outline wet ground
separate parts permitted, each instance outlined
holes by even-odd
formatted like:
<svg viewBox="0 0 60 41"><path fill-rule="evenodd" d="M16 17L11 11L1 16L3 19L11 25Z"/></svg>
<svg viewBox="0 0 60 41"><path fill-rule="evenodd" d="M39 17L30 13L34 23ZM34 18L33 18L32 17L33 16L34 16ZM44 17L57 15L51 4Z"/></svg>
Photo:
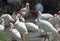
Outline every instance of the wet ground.
<svg viewBox="0 0 60 41"><path fill-rule="evenodd" d="M27 40L32 41L44 41L44 38L42 37L35 37L38 36L36 32L29 32L29 39Z"/></svg>

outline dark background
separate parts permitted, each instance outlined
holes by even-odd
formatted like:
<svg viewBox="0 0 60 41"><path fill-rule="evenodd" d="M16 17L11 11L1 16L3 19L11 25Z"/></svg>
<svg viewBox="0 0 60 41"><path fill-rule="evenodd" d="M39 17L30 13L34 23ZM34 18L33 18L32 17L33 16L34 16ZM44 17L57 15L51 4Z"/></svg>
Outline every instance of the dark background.
<svg viewBox="0 0 60 41"><path fill-rule="evenodd" d="M19 6L15 5L12 5L14 4L10 5L8 4L6 0L0 0L0 8L4 9L1 11L0 10L0 15L6 13L11 13L16 9L24 7L26 2L29 2L30 4L30 9L32 10L36 9L34 7L37 3L41 3L44 7L44 9L43 13L49 13L54 14L58 11L60 10L60 0L20 0L22 1L20 6L18 5Z"/></svg>

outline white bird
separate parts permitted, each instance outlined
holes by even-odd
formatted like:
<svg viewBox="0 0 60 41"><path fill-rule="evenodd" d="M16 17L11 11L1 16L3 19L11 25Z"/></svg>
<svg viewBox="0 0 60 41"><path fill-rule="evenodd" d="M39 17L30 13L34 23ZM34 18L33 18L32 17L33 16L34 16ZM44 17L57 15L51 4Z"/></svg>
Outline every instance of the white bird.
<svg viewBox="0 0 60 41"><path fill-rule="evenodd" d="M12 18L17 19L18 16L20 22L25 22L25 20L22 15L20 10L16 10L15 13L14 11L12 16L16 16L16 18L14 17Z"/></svg>
<svg viewBox="0 0 60 41"><path fill-rule="evenodd" d="M20 33L16 29L12 29L13 28L13 24L6 20L6 17L7 19L10 20L10 19L13 20L13 18L9 14L5 14L1 16L1 19L2 19L2 24L3 24L3 26L1 25L0 26L2 26L1 28L1 30L4 30L0 34L6 35L8 33L8 35L7 36L10 36L10 30L12 32L11 34L16 36L14 36L16 38L16 41L19 38L19 40L21 40L21 36L20 36ZM9 26L11 27L8 29L5 27L6 24L5 24L6 21L10 24ZM5 20L4 20L5 19ZM4 28L5 28L5 29ZM13 34L12 34L13 33ZM13 38L12 39L13 39Z"/></svg>
<svg viewBox="0 0 60 41"><path fill-rule="evenodd" d="M48 19L53 17L54 16L48 13L43 13L43 15L40 11L40 16L41 14L40 19L43 20L48 20Z"/></svg>
<svg viewBox="0 0 60 41"><path fill-rule="evenodd" d="M1 15L0 19L2 19L3 18L5 22L4 23L5 28L6 30L10 30L11 26L10 28L10 23L14 23L16 21L10 16L12 15L6 14L2 15Z"/></svg>
<svg viewBox="0 0 60 41"><path fill-rule="evenodd" d="M44 37L44 41L48 40L49 41L49 38L51 37L48 37L52 35L53 34L49 32L45 32L43 29L39 29L38 31L38 35Z"/></svg>
<svg viewBox="0 0 60 41"><path fill-rule="evenodd" d="M40 12L39 12L37 20L38 26L39 26L46 32L54 33L52 34L55 35L54 37L58 36L56 37L60 36L57 34L59 34L52 24L45 20L43 20L39 19L41 15Z"/></svg>
<svg viewBox="0 0 60 41"><path fill-rule="evenodd" d="M54 17L49 19L48 21L54 26L58 24L60 24L60 20L59 16L55 14Z"/></svg>
<svg viewBox="0 0 60 41"><path fill-rule="evenodd" d="M1 24L4 24L4 27L6 31L12 31L13 25L14 24L10 23L15 21L9 14L5 14L0 17L0 18L5 20L2 22L5 22ZM5 28L5 26L6 26L6 27ZM16 34L16 36L17 36L17 35Z"/></svg>
<svg viewBox="0 0 60 41"><path fill-rule="evenodd" d="M28 34L27 27L26 29L25 23L21 22L18 20L16 21L14 26L16 26L14 28L18 29L20 31L21 30L24 34Z"/></svg>
<svg viewBox="0 0 60 41"><path fill-rule="evenodd" d="M44 37L45 38L44 41L48 39L49 41L49 36L52 34L50 33L45 32L43 29L42 30L40 26L39 26L40 28L38 30L38 35ZM36 18L34 22L37 26L40 24L36 23L38 22Z"/></svg>
<svg viewBox="0 0 60 41"><path fill-rule="evenodd" d="M5 22L14 21L16 21L11 17L12 16L8 14L5 14L1 15L0 19L4 18Z"/></svg>
<svg viewBox="0 0 60 41"><path fill-rule="evenodd" d="M3 24L4 22L4 26L6 26L5 29L8 27L9 29L9 26L10 22L14 22L15 20L8 14L3 14L5 15L1 15L0 19L4 19L4 20Z"/></svg>
<svg viewBox="0 0 60 41"><path fill-rule="evenodd" d="M54 17L55 18L50 18L48 21L54 26L59 23L59 22L58 18Z"/></svg>
<svg viewBox="0 0 60 41"><path fill-rule="evenodd" d="M25 23L25 18L24 20L23 16L18 13L17 13L16 17L17 15L20 21L21 19L21 22L24 22L26 25L28 30L35 31L39 30L38 29L38 26L31 22L27 22ZM31 30L31 28L32 28L32 29Z"/></svg>
<svg viewBox="0 0 60 41"><path fill-rule="evenodd" d="M6 30L5 30L0 33L1 34L7 38L8 41L8 39L12 41L15 40L15 41L18 40L20 41L21 40L21 36L17 29L11 29L10 31Z"/></svg>
<svg viewBox="0 0 60 41"><path fill-rule="evenodd" d="M33 31L38 31L39 27L33 23L31 22L27 22L25 23L26 25L28 30Z"/></svg>
<svg viewBox="0 0 60 41"><path fill-rule="evenodd" d="M18 13L16 16L19 18L19 21L24 22L25 22L25 20L22 15Z"/></svg>
<svg viewBox="0 0 60 41"><path fill-rule="evenodd" d="M17 15L16 14L12 14L12 17L16 20L15 25L16 23L15 27L17 24L17 27L20 31L20 28L23 32L27 32L27 27L26 29L25 23L19 21L19 19ZM23 26L22 27L22 25L23 25Z"/></svg>
<svg viewBox="0 0 60 41"><path fill-rule="evenodd" d="M59 37L55 37L57 38L53 41L60 41L60 36L59 34ZM58 31L57 32L60 34L60 30L60 28L56 30Z"/></svg>
<svg viewBox="0 0 60 41"><path fill-rule="evenodd" d="M5 30L1 32L0 33L2 35L6 37L7 39L8 41L8 39L12 41L15 40L16 41L17 40L21 40L21 36L17 29L12 29L9 31L10 30Z"/></svg>
<svg viewBox="0 0 60 41"><path fill-rule="evenodd" d="M12 41L13 41L13 39L17 40L21 40L21 36L17 29L12 29L11 31L11 35Z"/></svg>
<svg viewBox="0 0 60 41"><path fill-rule="evenodd" d="M12 16L16 21L14 25L14 28L20 31L20 33L24 33L21 35L25 34L26 36L28 33L28 31L26 27L25 23L19 21L19 18L15 15L17 14L12 14ZM23 38L23 37L22 36L22 38Z"/></svg>
<svg viewBox="0 0 60 41"><path fill-rule="evenodd" d="M5 28L3 22L4 24L4 19L2 19L2 23L0 25L0 32L4 31Z"/></svg>

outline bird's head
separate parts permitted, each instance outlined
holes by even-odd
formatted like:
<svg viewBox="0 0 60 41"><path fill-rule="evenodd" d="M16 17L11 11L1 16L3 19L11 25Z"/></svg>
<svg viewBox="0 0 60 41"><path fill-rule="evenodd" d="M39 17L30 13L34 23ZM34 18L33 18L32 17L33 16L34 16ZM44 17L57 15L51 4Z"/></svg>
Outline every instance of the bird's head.
<svg viewBox="0 0 60 41"><path fill-rule="evenodd" d="M38 10L34 10L30 12L34 14L37 15L38 15Z"/></svg>
<svg viewBox="0 0 60 41"><path fill-rule="evenodd" d="M35 19L34 23L36 24L37 23L37 19Z"/></svg>
<svg viewBox="0 0 60 41"><path fill-rule="evenodd" d="M14 11L13 14L18 15L22 15L22 11L19 9L18 9Z"/></svg>
<svg viewBox="0 0 60 41"><path fill-rule="evenodd" d="M58 10L57 15L60 15L60 11L59 12Z"/></svg>
<svg viewBox="0 0 60 41"><path fill-rule="evenodd" d="M54 17L57 17L57 14L54 14Z"/></svg>
<svg viewBox="0 0 60 41"><path fill-rule="evenodd" d="M38 15L38 16L42 16L40 15L42 14L39 10Z"/></svg>
<svg viewBox="0 0 60 41"><path fill-rule="evenodd" d="M14 25L16 21L17 20L15 20L11 22L13 23Z"/></svg>

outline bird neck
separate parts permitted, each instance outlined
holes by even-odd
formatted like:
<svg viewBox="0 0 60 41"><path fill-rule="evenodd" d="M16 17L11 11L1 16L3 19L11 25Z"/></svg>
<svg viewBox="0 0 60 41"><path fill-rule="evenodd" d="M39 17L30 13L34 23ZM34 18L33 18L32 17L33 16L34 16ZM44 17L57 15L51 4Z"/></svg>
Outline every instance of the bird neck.
<svg viewBox="0 0 60 41"><path fill-rule="evenodd" d="M39 12L38 16L41 16L42 14L40 11Z"/></svg>
<svg viewBox="0 0 60 41"><path fill-rule="evenodd" d="M18 20L19 20L18 16L14 14L12 14L12 18L17 21Z"/></svg>
<svg viewBox="0 0 60 41"><path fill-rule="evenodd" d="M37 18L38 22L40 20L41 12L40 11Z"/></svg>

